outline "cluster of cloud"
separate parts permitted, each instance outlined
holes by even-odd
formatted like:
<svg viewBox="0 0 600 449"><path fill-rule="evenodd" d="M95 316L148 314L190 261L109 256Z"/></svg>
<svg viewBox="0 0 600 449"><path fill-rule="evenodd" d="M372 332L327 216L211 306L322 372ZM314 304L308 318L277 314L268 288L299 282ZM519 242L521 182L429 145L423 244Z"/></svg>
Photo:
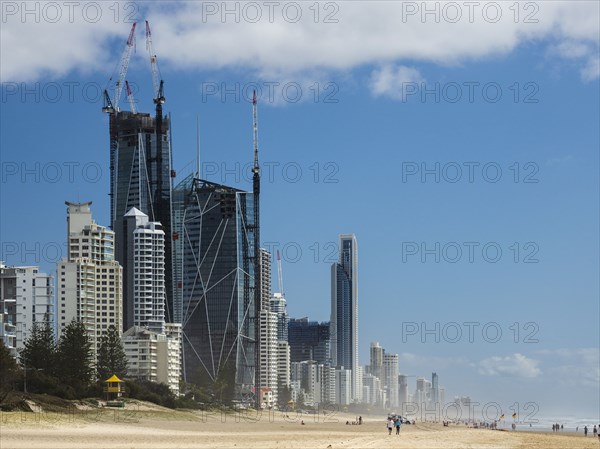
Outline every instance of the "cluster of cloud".
<svg viewBox="0 0 600 449"><path fill-rule="evenodd" d="M129 26L125 18L149 19L153 25L154 43L161 60L175 69L243 69L264 77L283 74L299 77L308 72L347 72L364 66L371 72L369 86L373 94L396 96L398 83L423 79L416 65L423 63L446 65L463 64L483 58L501 57L530 42L546 42L547 56L577 65L583 80L596 80L600 75L598 27L599 2L586 0L575 2L427 2L345 1L312 3L300 2L212 2L100 3L100 15L92 7L84 11L85 2L71 12L64 3L54 2L60 9L60 17L43 2L3 2L0 36L2 59L0 76L3 81L34 81L44 77L60 77L74 70L84 72L112 67L116 61L115 50L123 45ZM25 8L30 8L30 14L22 13Z"/></svg>
<svg viewBox="0 0 600 449"><path fill-rule="evenodd" d="M502 357L498 356L489 357L479 362L478 367L478 372L483 375L492 376L506 376L528 378L535 378L543 373L538 366L540 362L536 360L527 357L519 353L516 353L511 355Z"/></svg>
<svg viewBox="0 0 600 449"><path fill-rule="evenodd" d="M549 368L548 373L553 378L560 384L565 386L579 388L584 387L598 389L600 388L600 348L586 348L570 349L560 348L553 350L542 350L538 351L540 355L545 356L552 360L554 366Z"/></svg>

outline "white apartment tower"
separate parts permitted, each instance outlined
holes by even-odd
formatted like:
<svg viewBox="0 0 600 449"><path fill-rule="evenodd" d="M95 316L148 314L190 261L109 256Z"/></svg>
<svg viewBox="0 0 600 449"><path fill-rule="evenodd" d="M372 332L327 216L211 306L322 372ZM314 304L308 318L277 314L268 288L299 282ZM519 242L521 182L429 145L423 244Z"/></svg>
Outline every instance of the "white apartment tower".
<svg viewBox="0 0 600 449"><path fill-rule="evenodd" d="M264 404L268 407L273 405L277 402L278 398L277 392L278 388L278 372L279 366L278 359L279 351L277 343L277 315L267 310L262 310L259 317L260 325L260 342L261 346L260 357L260 384L262 389L266 389L272 391L272 396L273 404Z"/></svg>
<svg viewBox="0 0 600 449"><path fill-rule="evenodd" d="M125 307L124 313L125 327L136 326L145 327L160 334L164 333L165 327L165 310L166 298L165 275L165 234L160 223L150 221L148 216L136 208L132 208L124 215L124 225L127 233L121 240L122 249L118 247L118 251L124 253L126 264L123 268Z"/></svg>
<svg viewBox="0 0 600 449"><path fill-rule="evenodd" d="M399 404L398 379L399 372L398 363L399 358L398 354L383 354L383 362L384 382L387 388L389 404L391 408L396 408Z"/></svg>
<svg viewBox="0 0 600 449"><path fill-rule="evenodd" d="M120 331L122 327L122 268L114 259L114 232L97 224L93 221L90 207L92 203L74 203L66 202L67 207L68 245L68 256L57 263L58 331L59 336L73 319L81 321L85 325L92 344L93 360L95 362L100 338L110 326L114 326Z"/></svg>
<svg viewBox="0 0 600 449"><path fill-rule="evenodd" d="M23 349L25 340L29 337L35 322L42 322L47 318L54 328L54 284L52 276L39 272L38 266L15 266L7 267L0 261L0 337L13 356L17 356L19 350Z"/></svg>

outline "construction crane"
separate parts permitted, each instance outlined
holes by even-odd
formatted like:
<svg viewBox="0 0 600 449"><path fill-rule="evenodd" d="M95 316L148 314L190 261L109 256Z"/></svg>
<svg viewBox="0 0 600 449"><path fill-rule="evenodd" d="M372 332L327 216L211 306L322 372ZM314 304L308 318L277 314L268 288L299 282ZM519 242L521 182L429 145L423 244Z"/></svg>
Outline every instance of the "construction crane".
<svg viewBox="0 0 600 449"><path fill-rule="evenodd" d="M129 84L127 80L125 80L127 99L129 103L130 107L132 113L137 114L137 110L135 105L135 101Z"/></svg>
<svg viewBox="0 0 600 449"><path fill-rule="evenodd" d="M254 222L253 227L254 249L254 293L255 319L259 320L261 309L261 285L260 246L260 171L258 153L258 131L257 108L257 98L256 91L253 91L253 98L252 116L253 122L253 150L254 155L253 176ZM257 410L261 410L261 402L260 398L261 386L261 347L259 343L259 335L257 330L255 350L255 406Z"/></svg>
<svg viewBox="0 0 600 449"><path fill-rule="evenodd" d="M285 298L283 283L282 265L281 262L280 253L278 249L277 251L277 260L278 278L278 282L280 293L283 298Z"/></svg>
<svg viewBox="0 0 600 449"><path fill-rule="evenodd" d="M148 50L150 57L150 62L152 78L154 90L154 101L157 105L158 103L164 104L165 100L163 93L163 82L160 78L159 73L157 58L153 48L151 31L150 28L149 23L146 19L146 49Z"/></svg>
<svg viewBox="0 0 600 449"><path fill-rule="evenodd" d="M128 39L119 64L119 73L117 81L116 80L114 95L112 101L111 100L107 90L104 91L104 107L102 108L103 112L109 113L111 114L119 111L119 103L124 80L127 72L132 51L135 45L135 31L137 22L134 22L131 29Z"/></svg>

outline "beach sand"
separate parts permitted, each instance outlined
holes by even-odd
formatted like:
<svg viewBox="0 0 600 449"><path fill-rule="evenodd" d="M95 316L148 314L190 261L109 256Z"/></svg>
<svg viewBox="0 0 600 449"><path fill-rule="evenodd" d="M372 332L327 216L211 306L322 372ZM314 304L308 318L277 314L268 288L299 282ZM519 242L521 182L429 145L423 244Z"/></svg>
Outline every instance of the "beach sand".
<svg viewBox="0 0 600 449"><path fill-rule="evenodd" d="M444 427L440 424L424 423L402 426L401 435L388 435L384 419L377 417L364 417L364 425L346 425L346 420L353 420L355 416L338 415L325 419L321 416L307 415L286 417L282 413L264 414L256 421L255 416L159 410L152 411L141 408L136 410L91 412L78 410L71 414L3 413L0 417L0 445L1 449L16 448L112 448L324 448L388 448L447 449L480 448L517 449L521 448L542 449L600 449L600 442L597 437L568 434L539 433L466 428L465 425ZM302 418L306 425L299 423Z"/></svg>

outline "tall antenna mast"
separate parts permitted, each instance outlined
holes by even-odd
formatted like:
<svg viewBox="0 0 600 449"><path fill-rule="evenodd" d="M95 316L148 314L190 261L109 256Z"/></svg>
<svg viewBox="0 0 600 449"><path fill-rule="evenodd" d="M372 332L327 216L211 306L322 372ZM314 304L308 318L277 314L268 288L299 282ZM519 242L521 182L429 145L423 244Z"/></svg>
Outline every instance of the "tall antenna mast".
<svg viewBox="0 0 600 449"><path fill-rule="evenodd" d="M278 284L281 296L285 298L283 283L282 265L281 262L280 253L278 249L277 252L277 259L278 279Z"/></svg>

